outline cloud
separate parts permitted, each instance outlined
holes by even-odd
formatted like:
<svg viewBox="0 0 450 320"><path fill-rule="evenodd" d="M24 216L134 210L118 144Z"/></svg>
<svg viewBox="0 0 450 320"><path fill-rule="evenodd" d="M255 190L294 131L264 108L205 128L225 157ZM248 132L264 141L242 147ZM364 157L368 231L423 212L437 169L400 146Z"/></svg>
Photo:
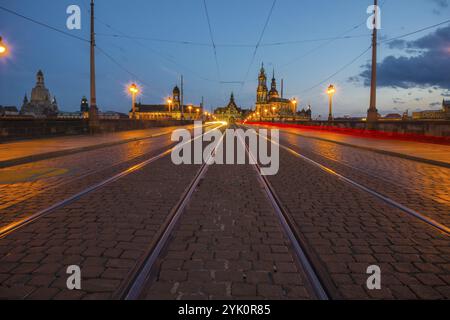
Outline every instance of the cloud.
<svg viewBox="0 0 450 320"><path fill-rule="evenodd" d="M431 0L440 8L445 8L449 7L449 3L450 1L448 0Z"/></svg>
<svg viewBox="0 0 450 320"><path fill-rule="evenodd" d="M392 99L394 104L405 104L405 100L404 102L403 99L399 98L394 98Z"/></svg>
<svg viewBox="0 0 450 320"><path fill-rule="evenodd" d="M401 50L405 49L406 45L406 41L405 40L401 40L397 39L388 43L388 47L391 49L401 49Z"/></svg>
<svg viewBox="0 0 450 320"><path fill-rule="evenodd" d="M393 45L397 47L403 46L407 50L414 50L419 54L412 56L388 56L382 62L378 64L378 85L382 87L401 88L405 89L410 88L426 88L431 87L450 90L450 79L449 75L450 65L450 26L441 28L432 33L414 41L402 42L397 42ZM370 86L371 72L370 64L363 66L364 70L359 75L365 86ZM351 81L355 82L354 76Z"/></svg>
<svg viewBox="0 0 450 320"><path fill-rule="evenodd" d="M430 103L429 106L430 108L434 108L442 105L442 103L440 102L433 102L435 103Z"/></svg>
<svg viewBox="0 0 450 320"><path fill-rule="evenodd" d="M433 13L437 15L440 15L442 10L443 10L449 7L450 3L450 0L432 0L433 5L434 5L437 7L433 9Z"/></svg>

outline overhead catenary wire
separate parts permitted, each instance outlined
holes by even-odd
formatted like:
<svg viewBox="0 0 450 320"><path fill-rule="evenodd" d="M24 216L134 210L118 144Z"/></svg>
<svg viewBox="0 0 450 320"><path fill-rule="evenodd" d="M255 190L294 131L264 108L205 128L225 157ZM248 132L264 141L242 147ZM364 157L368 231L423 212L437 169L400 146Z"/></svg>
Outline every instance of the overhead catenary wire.
<svg viewBox="0 0 450 320"><path fill-rule="evenodd" d="M324 83L331 79L352 65L368 52L370 49L371 51L372 46L370 46L353 59L351 61L340 68L335 72L334 73L315 85L307 89L302 91L302 93L304 93L312 90L318 87Z"/></svg>
<svg viewBox="0 0 450 320"><path fill-rule="evenodd" d="M405 38L415 34L423 32L431 29L436 28L445 24L446 24L450 23L450 19L444 21L434 25L422 28L418 30L411 32L398 36L383 40L378 43L384 44L382 43L389 43L394 41L397 40Z"/></svg>
<svg viewBox="0 0 450 320"><path fill-rule="evenodd" d="M37 24L41 26L52 30L59 33L78 40L85 42L90 43L90 40L83 38L65 31L42 22L36 20L9 9L2 6L0 6L0 9L11 14L19 17L33 23Z"/></svg>
<svg viewBox="0 0 450 320"><path fill-rule="evenodd" d="M214 57L217 71L219 83L221 81L220 70L220 68L217 53L217 48L214 39L211 22L209 13L207 5L206 0L203 0L203 4L207 21L209 32L210 37L213 49Z"/></svg>
<svg viewBox="0 0 450 320"><path fill-rule="evenodd" d="M277 0L273 0L273 2L261 33L255 46L250 63L245 75L244 79L242 83L243 88L247 80L252 67L258 50L264 37L265 32L268 26L274 10Z"/></svg>

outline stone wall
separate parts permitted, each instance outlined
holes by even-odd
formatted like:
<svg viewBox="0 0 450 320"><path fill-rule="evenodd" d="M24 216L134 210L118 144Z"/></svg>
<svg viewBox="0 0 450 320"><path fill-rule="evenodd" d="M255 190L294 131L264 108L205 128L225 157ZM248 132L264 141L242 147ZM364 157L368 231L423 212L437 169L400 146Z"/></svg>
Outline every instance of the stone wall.
<svg viewBox="0 0 450 320"><path fill-rule="evenodd" d="M331 123L327 121L295 122L282 122L287 125L291 124L309 127L308 126L322 130L340 130L344 131L349 130L357 130L363 132L370 132L372 131L395 135L399 134L406 135L413 135L435 137L450 137L450 121L380 121L369 128L367 122L360 121L338 120Z"/></svg>
<svg viewBox="0 0 450 320"><path fill-rule="evenodd" d="M14 118L8 119L4 118L0 118L0 141L4 141L16 139L20 139L37 138L55 136L90 134L90 129L88 120L74 119L28 119ZM175 126L193 123L189 121L163 120L145 121L134 121L127 119L121 119L119 120L99 120L98 125L95 131L101 133L143 129L157 127Z"/></svg>

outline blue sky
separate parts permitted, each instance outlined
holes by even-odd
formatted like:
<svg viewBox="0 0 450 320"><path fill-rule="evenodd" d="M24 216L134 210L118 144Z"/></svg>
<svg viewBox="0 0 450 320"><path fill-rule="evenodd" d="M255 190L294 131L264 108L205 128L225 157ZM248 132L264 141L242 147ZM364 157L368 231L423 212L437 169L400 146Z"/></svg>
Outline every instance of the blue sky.
<svg viewBox="0 0 450 320"><path fill-rule="evenodd" d="M369 90L364 85L364 65L369 61L370 51L330 80L316 86L370 46L370 33L365 23L368 17L367 7L374 2L370 0L278 0L253 63L249 68L256 45L274 0L206 0L211 22L212 34L217 47L218 69L211 46L182 44L112 37L113 34L211 44L207 20L202 0L96 0L96 12L97 44L134 75L129 74L100 53L97 53L97 66L98 104L102 110L129 111L130 100L124 91L124 85L135 80L143 86L142 103L162 103L183 73L185 80L185 103L198 103L204 95L208 109L226 104L231 91L235 92L237 102L243 107L250 107L254 104L258 71L263 60L269 73L275 68L277 79L284 78L286 97L297 97L301 107L311 103L315 115L327 115L327 98L323 92L330 82L337 86L338 92L335 98L336 115L363 115L368 108ZM89 48L88 44L44 28L0 10L0 34L11 47L11 56L0 62L0 104L20 106L25 92L29 95L39 68L45 72L47 86L57 98L61 109L68 111L78 110L81 97L89 94ZM436 105L448 94L450 87L429 68L429 80L413 79L405 85L405 79L382 79L379 91L378 109L383 112L440 108ZM450 19L449 0L380 0L382 6L382 23L381 38L391 38ZM0 0L0 5L29 17L84 38L89 38L89 0ZM414 41L436 33L436 28L406 38L397 46L383 45L380 50L379 67L394 77L388 71L396 68L402 56L402 70L411 69L418 62L422 73L430 54L419 61L412 59L425 53L430 47L414 46ZM65 29L67 16L66 9L70 4L79 4L82 10L82 29L73 31ZM265 44L303 40L315 40L339 36L344 34L353 38L333 41L315 41L269 46ZM443 66L435 66L438 71L449 64L450 50L437 51ZM238 84L223 84L219 82L245 81L244 85ZM241 47L221 46L230 44L249 45ZM388 56L392 64L383 64Z"/></svg>

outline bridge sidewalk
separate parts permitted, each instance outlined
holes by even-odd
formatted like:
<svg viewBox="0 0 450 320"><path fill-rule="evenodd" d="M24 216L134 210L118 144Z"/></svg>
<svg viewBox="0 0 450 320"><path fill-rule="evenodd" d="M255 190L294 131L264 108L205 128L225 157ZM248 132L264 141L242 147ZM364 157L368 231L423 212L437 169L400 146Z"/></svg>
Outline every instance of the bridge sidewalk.
<svg viewBox="0 0 450 320"><path fill-rule="evenodd" d="M162 128L154 128L142 130L137 130L103 134L99 135L85 135L58 137L30 140L4 143L0 143L0 168L37 161L59 156L106 147L160 136L171 133L176 127L166 127Z"/></svg>

